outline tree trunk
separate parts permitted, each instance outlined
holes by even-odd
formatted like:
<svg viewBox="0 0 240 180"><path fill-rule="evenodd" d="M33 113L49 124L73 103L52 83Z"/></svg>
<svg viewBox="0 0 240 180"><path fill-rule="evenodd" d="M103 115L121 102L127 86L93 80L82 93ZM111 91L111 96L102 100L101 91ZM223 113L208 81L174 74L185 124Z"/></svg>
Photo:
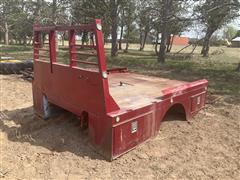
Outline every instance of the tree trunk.
<svg viewBox="0 0 240 180"><path fill-rule="evenodd" d="M140 33L139 31L139 40L140 46L139 51L141 51L141 48L143 39L143 35L142 26L140 22L140 24L139 27L140 25L139 29Z"/></svg>
<svg viewBox="0 0 240 180"><path fill-rule="evenodd" d="M155 52L157 56L158 54L158 46L159 36L159 32L157 32L155 46Z"/></svg>
<svg viewBox="0 0 240 180"><path fill-rule="evenodd" d="M117 9L118 11L118 6L116 0L112 0L110 1L111 5L111 34L112 38L111 47L112 45L111 50L111 55L112 57L117 56L118 49L117 42L117 36L118 20L118 14Z"/></svg>
<svg viewBox="0 0 240 180"><path fill-rule="evenodd" d="M64 34L62 37L62 46L64 47L65 44L64 39Z"/></svg>
<svg viewBox="0 0 240 180"><path fill-rule="evenodd" d="M28 37L24 36L23 41L24 46L28 45L27 44L27 38Z"/></svg>
<svg viewBox="0 0 240 180"><path fill-rule="evenodd" d="M145 30L144 35L144 37L140 47L140 51L143 51L145 46L146 41L148 33L148 30Z"/></svg>
<svg viewBox="0 0 240 180"><path fill-rule="evenodd" d="M162 28L161 37L161 42L159 50L158 58L158 62L163 63L165 62L165 60L166 50L165 52L166 46L167 32L167 23L168 13L170 5L171 2L172 4L172 1L170 0L164 0L162 16L162 26L161 30Z"/></svg>
<svg viewBox="0 0 240 180"><path fill-rule="evenodd" d="M2 33L0 33L0 44L2 41Z"/></svg>
<svg viewBox="0 0 240 180"><path fill-rule="evenodd" d="M8 24L9 23L5 22L5 45L9 45L9 31Z"/></svg>
<svg viewBox="0 0 240 180"><path fill-rule="evenodd" d="M120 33L119 46L119 50L122 50L122 42L124 27L124 20L123 20L125 12L124 13L124 8L122 11L121 27Z"/></svg>
<svg viewBox="0 0 240 180"><path fill-rule="evenodd" d="M129 43L127 39L126 46L124 52L124 53L128 53Z"/></svg>
<svg viewBox="0 0 240 180"><path fill-rule="evenodd" d="M171 39L169 51L170 53L173 45L174 38L174 34Z"/></svg>
<svg viewBox="0 0 240 180"><path fill-rule="evenodd" d="M57 0L52 0L52 20L54 25L56 25L56 20L57 14L56 16L57 8Z"/></svg>
<svg viewBox="0 0 240 180"><path fill-rule="evenodd" d="M214 31L215 30L207 29L207 31L204 39L203 46L201 52L201 54L204 56L202 57L207 57L209 54L210 43L210 39Z"/></svg>
<svg viewBox="0 0 240 180"><path fill-rule="evenodd" d="M65 32L64 32L61 37L62 39L62 45L64 48L65 44Z"/></svg>
<svg viewBox="0 0 240 180"><path fill-rule="evenodd" d="M171 35L170 33L167 37L167 45L166 52L170 52L171 39Z"/></svg>
<svg viewBox="0 0 240 180"><path fill-rule="evenodd" d="M161 36L161 41L159 51L158 57L158 61L161 63L165 63L165 59L166 51L165 52L166 46L166 37L167 39L166 32L166 28L163 28Z"/></svg>
<svg viewBox="0 0 240 180"><path fill-rule="evenodd" d="M123 30L124 26L122 22L121 27L120 35L119 44L119 50L122 50L122 44Z"/></svg>
<svg viewBox="0 0 240 180"><path fill-rule="evenodd" d="M111 55L112 57L117 56L118 49L117 46L117 24L118 23L114 22L112 24L112 33L111 31L112 36L112 40L111 45L112 45L111 50Z"/></svg>
<svg viewBox="0 0 240 180"><path fill-rule="evenodd" d="M41 16L41 12L42 0L37 0L36 6L36 10L34 11L35 21L34 19L35 23L36 24L40 24L41 22L40 23Z"/></svg>
<svg viewBox="0 0 240 180"><path fill-rule="evenodd" d="M127 31L126 40L126 46L124 52L127 53L128 53L129 43L129 36L130 32L129 31L129 27L127 27Z"/></svg>
<svg viewBox="0 0 240 180"><path fill-rule="evenodd" d="M52 0L52 21L53 25L56 25L57 23L57 0ZM58 40L58 34L56 30L55 37L56 49L57 53L59 51Z"/></svg>

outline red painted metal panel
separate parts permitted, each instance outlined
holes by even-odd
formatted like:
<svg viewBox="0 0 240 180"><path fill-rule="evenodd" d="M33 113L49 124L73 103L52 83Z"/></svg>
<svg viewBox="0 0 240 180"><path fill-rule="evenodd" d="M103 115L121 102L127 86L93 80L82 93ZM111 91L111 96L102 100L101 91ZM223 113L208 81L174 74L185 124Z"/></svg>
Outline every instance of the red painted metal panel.
<svg viewBox="0 0 240 180"><path fill-rule="evenodd" d="M70 67L55 63L52 64L53 73L50 72L51 66L49 63L41 61L35 61L34 69L35 73L34 81L34 85L38 86L41 90L49 99L49 100L55 104L60 105L66 109L79 115L84 111L91 112L97 114L102 114L106 113L106 108L104 104L105 100L105 93L103 87L101 74L97 72L92 72L86 71L76 67L72 67L70 70Z"/></svg>

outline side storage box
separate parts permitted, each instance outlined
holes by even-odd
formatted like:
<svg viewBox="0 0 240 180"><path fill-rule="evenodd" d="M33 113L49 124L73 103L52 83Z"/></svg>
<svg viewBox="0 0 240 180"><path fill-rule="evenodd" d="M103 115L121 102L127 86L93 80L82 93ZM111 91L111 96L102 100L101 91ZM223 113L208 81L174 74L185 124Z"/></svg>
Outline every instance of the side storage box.
<svg viewBox="0 0 240 180"><path fill-rule="evenodd" d="M206 98L206 91L205 91L203 92L202 92L193 96L191 96L191 113L194 113L198 111L202 108L204 107Z"/></svg>
<svg viewBox="0 0 240 180"><path fill-rule="evenodd" d="M155 124L154 119L153 112L142 115L140 115L135 118L126 120L117 124L113 128L113 156L116 157L127 151L131 149L141 142L142 142L151 137L154 133Z"/></svg>

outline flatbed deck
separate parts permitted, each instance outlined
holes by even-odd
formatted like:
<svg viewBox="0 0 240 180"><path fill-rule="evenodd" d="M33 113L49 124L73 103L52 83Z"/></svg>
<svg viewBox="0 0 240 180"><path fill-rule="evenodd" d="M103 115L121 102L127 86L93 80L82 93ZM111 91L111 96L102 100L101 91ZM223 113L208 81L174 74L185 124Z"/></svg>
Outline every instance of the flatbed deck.
<svg viewBox="0 0 240 180"><path fill-rule="evenodd" d="M176 87L180 85L186 84L187 82L156 77L144 75L142 75L134 73L114 73L109 75L109 87L110 93L121 109L125 109L138 108L142 106L144 106L153 102L154 101L159 100L163 94L163 90L170 88Z"/></svg>

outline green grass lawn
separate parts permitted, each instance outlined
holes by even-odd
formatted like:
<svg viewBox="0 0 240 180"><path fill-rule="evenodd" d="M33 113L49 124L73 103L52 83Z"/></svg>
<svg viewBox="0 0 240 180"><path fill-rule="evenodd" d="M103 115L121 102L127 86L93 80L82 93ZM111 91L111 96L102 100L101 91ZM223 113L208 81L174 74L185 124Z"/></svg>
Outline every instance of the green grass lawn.
<svg viewBox="0 0 240 180"><path fill-rule="evenodd" d="M209 92L216 94L231 95L237 98L240 98L240 73L235 71L238 62L240 62L240 48L215 47L211 47L210 56L206 58L201 57L200 52L201 47L197 48L192 58L188 59L183 59L179 57L173 56L172 57L173 53L178 51L181 47L173 47L172 53L168 55L165 64L161 64L157 62L157 58L153 50L152 44L146 47L147 50L141 52L137 50L137 46L132 45L128 53L124 53L123 51L120 51L117 57L111 58L109 48L106 48L106 51L108 67L128 67L130 71L139 73L144 74L181 80L187 81L191 81L204 78L209 81ZM32 59L33 55L32 52L32 47L28 46L11 46L13 45L7 47L5 46L0 47L1 51L0 56L11 56L17 59L23 60L28 59ZM190 50L186 49L184 53L186 53ZM65 63L69 60L66 58Z"/></svg>
<svg viewBox="0 0 240 180"><path fill-rule="evenodd" d="M33 53L32 49L34 49L30 46L27 46L13 45L6 46L2 45L0 45L0 57L2 56L6 56L13 57L15 59L22 60L33 59Z"/></svg>

